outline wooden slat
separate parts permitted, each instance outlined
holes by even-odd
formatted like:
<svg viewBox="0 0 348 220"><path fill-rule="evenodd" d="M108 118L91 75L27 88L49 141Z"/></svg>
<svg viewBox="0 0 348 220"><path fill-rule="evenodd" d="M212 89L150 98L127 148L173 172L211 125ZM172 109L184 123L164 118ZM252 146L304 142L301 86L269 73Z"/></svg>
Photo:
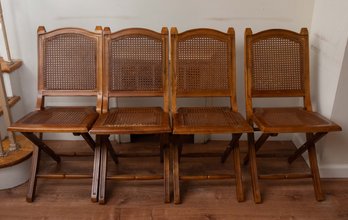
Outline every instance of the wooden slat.
<svg viewBox="0 0 348 220"><path fill-rule="evenodd" d="M109 176L108 175L107 180L158 180L163 179L163 175L120 175L118 176Z"/></svg>
<svg viewBox="0 0 348 220"><path fill-rule="evenodd" d="M11 73L22 66L22 61L20 60L13 60L12 64L11 62L4 61L1 57L0 61L1 65L1 71L7 73Z"/></svg>
<svg viewBox="0 0 348 220"><path fill-rule="evenodd" d="M230 179L235 178L235 175L226 175L223 174L219 175L205 175L189 176L184 176L186 175L180 176L180 180L211 180L226 179Z"/></svg>
<svg viewBox="0 0 348 220"><path fill-rule="evenodd" d="M13 107L20 99L20 97L18 96L15 96L8 98L8 103L9 107ZM1 105L0 108L0 117L3 113L3 111Z"/></svg>
<svg viewBox="0 0 348 220"><path fill-rule="evenodd" d="M310 178L313 176L310 174L294 173L292 174L275 174L263 175L259 175L259 178L262 179L273 179L271 180L278 179L297 179L306 178Z"/></svg>
<svg viewBox="0 0 348 220"><path fill-rule="evenodd" d="M37 178L52 179L88 179L92 178L92 175L80 174L41 174L37 175Z"/></svg>

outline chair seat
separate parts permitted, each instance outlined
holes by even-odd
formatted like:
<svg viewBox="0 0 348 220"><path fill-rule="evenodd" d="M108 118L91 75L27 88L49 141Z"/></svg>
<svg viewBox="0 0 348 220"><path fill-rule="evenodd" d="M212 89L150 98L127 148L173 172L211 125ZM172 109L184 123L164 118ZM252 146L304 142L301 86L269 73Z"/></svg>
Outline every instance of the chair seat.
<svg viewBox="0 0 348 220"><path fill-rule="evenodd" d="M329 120L324 117L318 113L314 112L309 112L302 108L254 108L253 120L260 130L267 133L282 133L305 132L321 132L338 131L342 130L340 126Z"/></svg>
<svg viewBox="0 0 348 220"><path fill-rule="evenodd" d="M92 126L98 115L96 112L94 107L48 107L43 110L34 111L28 114L13 124L8 128L9 131L24 132L56 132L63 133L67 132L72 133L87 133Z"/></svg>
<svg viewBox="0 0 348 220"><path fill-rule="evenodd" d="M100 116L90 131L93 134L140 134L163 133L167 133L171 132L169 121L169 114L165 112L159 107L143 107L139 108L117 108L111 109L108 113L102 114Z"/></svg>
<svg viewBox="0 0 348 220"><path fill-rule="evenodd" d="M173 134L195 134L199 133L203 134L220 133L246 133L253 132L252 128L248 124L242 116L237 112L233 112L230 108L226 107L187 107L183 108L179 108L177 113L172 117L174 117L173 124Z"/></svg>

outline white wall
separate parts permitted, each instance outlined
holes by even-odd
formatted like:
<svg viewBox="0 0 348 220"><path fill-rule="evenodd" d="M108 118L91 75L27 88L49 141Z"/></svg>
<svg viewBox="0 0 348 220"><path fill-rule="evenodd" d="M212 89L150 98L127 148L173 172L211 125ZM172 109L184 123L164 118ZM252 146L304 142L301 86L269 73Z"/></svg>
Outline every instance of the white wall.
<svg viewBox="0 0 348 220"><path fill-rule="evenodd" d="M319 145L320 164L321 170L323 175L327 177L348 177L348 147L348 119L347 114L348 104L347 100L348 88L347 86L348 82L348 42L345 48L345 53L340 73L338 85L331 116L331 120L335 121L342 127L343 131L335 133L329 134L325 140Z"/></svg>
<svg viewBox="0 0 348 220"><path fill-rule="evenodd" d="M343 132L330 133L322 140L318 142L317 149L319 164L322 177L348 177L348 131L347 102L348 86L348 51L347 47L348 31L348 1L344 0L334 0L330 1L324 0L316 0L314 8L310 35L311 51L311 74L312 100L314 109L342 126ZM303 136L296 136L294 140L297 144L304 141Z"/></svg>
<svg viewBox="0 0 348 220"><path fill-rule="evenodd" d="M250 27L256 32L270 28L284 28L297 31L302 27L310 27L314 0L256 0L178 0L174 1L152 0L141 1L133 0L124 1L116 0L101 0L97 1L87 0L3 0L4 14L7 25L9 39L13 57L21 58L24 62L20 79L20 85L23 91L22 98L26 112L32 110L35 104L37 83L37 73L36 30L39 25L44 25L48 31L57 28L71 26L93 30L96 25L110 26L113 31L129 27L144 27L160 31L162 26L177 26L180 32L190 28L209 27L224 31L230 26L234 27L236 32L237 58L238 100L240 112L245 113L244 104L243 56L244 28ZM58 99L59 104L64 103L68 105L75 102L70 102L65 99ZM83 100L82 103L93 103L93 101Z"/></svg>
<svg viewBox="0 0 348 220"><path fill-rule="evenodd" d="M344 0L334 0L330 1L322 0L316 0L313 15L310 37L311 41L312 83L312 91L313 103L319 112L328 117L330 117L332 113L339 78L341 71L342 63L345 51L348 34L348 1Z"/></svg>

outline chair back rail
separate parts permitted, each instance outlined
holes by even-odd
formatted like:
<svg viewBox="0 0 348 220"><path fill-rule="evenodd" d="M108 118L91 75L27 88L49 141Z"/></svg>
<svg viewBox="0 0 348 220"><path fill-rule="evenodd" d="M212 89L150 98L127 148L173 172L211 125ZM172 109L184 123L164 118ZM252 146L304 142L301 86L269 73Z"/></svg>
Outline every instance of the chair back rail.
<svg viewBox="0 0 348 220"><path fill-rule="evenodd" d="M80 28L62 28L47 32L43 26L40 26L37 31L38 35L38 87L37 110L44 109L44 96L97 96L97 110L100 111L102 103L102 27L97 26L94 33Z"/></svg>
<svg viewBox="0 0 348 220"><path fill-rule="evenodd" d="M308 29L304 28L298 33L287 30L279 29L272 29L253 34L251 29L247 28L245 32L245 66L246 102L247 118L249 121L252 114L252 99L262 97L303 97L304 108L308 111L312 110L310 97L309 66Z"/></svg>
<svg viewBox="0 0 348 220"><path fill-rule="evenodd" d="M179 34L174 26L171 30L171 36L172 46L171 50L172 74L172 110L174 114L177 110L176 101L176 97L212 97L216 96L223 97L230 97L230 101L233 111L237 111L236 93L235 84L236 78L235 74L236 70L235 63L235 36L233 28L229 28L226 33L211 29L204 28L188 30Z"/></svg>
<svg viewBox="0 0 348 220"><path fill-rule="evenodd" d="M103 89L104 97L103 112L107 112L109 107L109 99L112 97L163 97L163 110L168 113L169 105L168 82L168 53L169 49L168 40L168 29L163 27L161 33L156 32L148 29L140 28L131 28L111 33L110 28L106 27L104 30L104 62Z"/></svg>

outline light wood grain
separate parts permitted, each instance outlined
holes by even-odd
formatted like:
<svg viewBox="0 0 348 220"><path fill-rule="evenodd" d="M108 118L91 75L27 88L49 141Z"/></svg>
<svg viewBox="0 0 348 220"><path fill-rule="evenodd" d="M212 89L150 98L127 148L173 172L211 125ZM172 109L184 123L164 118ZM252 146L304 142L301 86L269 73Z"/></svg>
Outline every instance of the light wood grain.
<svg viewBox="0 0 348 220"><path fill-rule="evenodd" d="M255 157L257 152L268 138L279 133L306 133L306 142L288 158L289 165L298 158L305 152L308 151L315 196L318 201L323 201L325 197L321 189L320 176L317 162L315 144L329 132L338 131L343 130L340 126L314 111L313 113L310 96L309 47L308 32L307 28L302 28L299 33L283 29L272 29L266 30L253 34L251 28L245 29L244 63L246 98L246 114L248 122L251 126L255 126L263 133L254 145L253 135L249 135L249 146L250 148L249 153L244 159L244 163L248 162L250 155L250 160L254 197L256 203L261 202L261 196L259 192L258 180L261 176L258 172ZM253 99L262 97L298 97L303 99L303 106L299 107L295 106L281 107L267 106L259 107L253 105ZM301 177L308 178L308 174L294 175L283 174L268 175L263 177L269 179L299 178Z"/></svg>
<svg viewBox="0 0 348 220"><path fill-rule="evenodd" d="M235 198L234 181L221 180L183 181L180 188L183 192L182 204L178 205L163 203L163 181L111 181L107 183L114 187L108 187L109 200L106 205L101 206L91 202L87 199L90 193L91 180L86 179L78 180L66 180L38 179L37 195L34 203L25 203L26 184L15 188L0 191L0 219L121 219L240 219L256 220L283 219L308 219L313 220L348 219L348 179L322 179L322 186L326 195L326 200L318 203L313 197L313 188L311 179L276 181L263 180L259 183L263 193L263 204L254 204L247 166L242 166L245 190L245 202L239 203ZM267 142L259 152L263 159L258 161L258 168L265 173L270 173L280 170L288 170L294 172L305 169L310 171L303 159L297 160L289 167L285 158L293 152L295 147L289 142ZM184 174L206 169L207 172L229 172L234 161L228 158L225 164L220 164L220 157L203 158L181 158L181 170ZM39 173L67 171L92 171L93 163L90 157L80 157L76 158L64 157L59 170L54 162L43 153ZM118 167L109 165L108 173L118 172L128 173L132 171L148 173L161 171L163 167L156 158L120 158ZM58 153L63 152L90 153L92 149L84 142L47 142ZM221 152L229 142L218 142L214 141L206 144L188 145L183 149L183 153L192 153L202 151ZM133 143L126 145L121 145L116 149L121 152L158 152L158 143ZM247 147L246 142L241 142L241 157L246 155ZM280 157L271 157L275 152L282 152ZM113 164L111 157L109 163Z"/></svg>
<svg viewBox="0 0 348 220"><path fill-rule="evenodd" d="M8 62L6 61L2 58L0 58L1 71L6 73L10 73L14 72L14 71L22 66L22 61L20 60L12 60L12 62Z"/></svg>
<svg viewBox="0 0 348 220"><path fill-rule="evenodd" d="M10 144L8 139L6 139L2 142L4 149L5 152L8 152L8 154L6 157L0 157L0 168L9 167L17 164L29 158L32 154L34 145L28 140L22 136L16 136L16 140L19 145L20 145L20 149L16 151L9 152L8 150L9 148L9 144Z"/></svg>
<svg viewBox="0 0 348 220"><path fill-rule="evenodd" d="M18 96L15 96L8 98L8 106L11 107L15 105L20 99L20 97ZM0 117L3 113L3 110L1 105L0 108Z"/></svg>

